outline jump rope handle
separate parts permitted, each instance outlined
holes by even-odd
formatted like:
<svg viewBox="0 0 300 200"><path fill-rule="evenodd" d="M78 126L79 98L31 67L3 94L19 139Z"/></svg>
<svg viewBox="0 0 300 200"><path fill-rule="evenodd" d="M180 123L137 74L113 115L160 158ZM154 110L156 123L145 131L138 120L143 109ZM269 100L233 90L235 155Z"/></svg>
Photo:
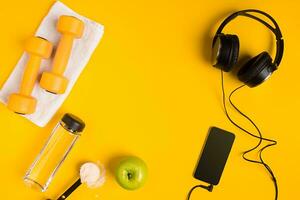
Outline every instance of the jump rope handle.
<svg viewBox="0 0 300 200"><path fill-rule="evenodd" d="M57 200L63 200L67 198L68 196L72 194L72 192L76 190L81 184L81 180L79 178L75 183L64 192Z"/></svg>

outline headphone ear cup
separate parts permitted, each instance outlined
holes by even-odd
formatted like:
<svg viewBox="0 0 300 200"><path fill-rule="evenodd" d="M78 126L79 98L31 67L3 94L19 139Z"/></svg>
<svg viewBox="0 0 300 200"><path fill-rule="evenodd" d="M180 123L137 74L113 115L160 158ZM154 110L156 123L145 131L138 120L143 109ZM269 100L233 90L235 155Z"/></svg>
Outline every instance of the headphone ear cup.
<svg viewBox="0 0 300 200"><path fill-rule="evenodd" d="M273 70L272 58L271 57L268 53L264 51L258 55L252 58L242 66L237 75L240 81L241 81L250 87L254 87L262 83L263 82L272 74Z"/></svg>
<svg viewBox="0 0 300 200"><path fill-rule="evenodd" d="M229 69L229 71L232 70L232 69L237 63L239 55L239 49L240 45L239 43L239 39L237 35L230 35L230 39L232 40L232 45L233 45L231 50L231 54L229 60L229 65L228 63Z"/></svg>
<svg viewBox="0 0 300 200"><path fill-rule="evenodd" d="M224 71L229 72L237 62L239 54L239 40L237 36L235 35L224 34L220 34L218 35L217 35L214 43L213 44L213 66L214 66L223 70Z"/></svg>

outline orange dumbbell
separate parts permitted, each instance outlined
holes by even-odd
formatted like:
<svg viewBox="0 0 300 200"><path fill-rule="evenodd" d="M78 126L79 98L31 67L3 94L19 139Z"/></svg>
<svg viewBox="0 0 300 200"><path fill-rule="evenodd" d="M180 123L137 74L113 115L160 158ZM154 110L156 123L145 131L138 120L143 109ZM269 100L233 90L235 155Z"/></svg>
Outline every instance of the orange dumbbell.
<svg viewBox="0 0 300 200"><path fill-rule="evenodd" d="M43 72L40 82L41 87L47 91L56 94L61 94L65 92L68 83L68 79L63 76L63 74L68 63L68 62L72 48L74 38L79 38L82 36L84 28L84 23L80 20L74 17L70 16L61 16L58 21L57 25L57 29L62 35L57 48L53 62L51 72Z"/></svg>
<svg viewBox="0 0 300 200"><path fill-rule="evenodd" d="M46 59L50 57L52 50L52 44L44 38L38 37L32 37L26 41L25 46L25 50L29 55L29 56L20 86L19 93L14 93L9 96L8 103L7 107L11 110L17 113L22 114L30 114L34 112L36 106L37 100L33 97L31 95L35 82L36 82L40 66L42 59Z"/></svg>

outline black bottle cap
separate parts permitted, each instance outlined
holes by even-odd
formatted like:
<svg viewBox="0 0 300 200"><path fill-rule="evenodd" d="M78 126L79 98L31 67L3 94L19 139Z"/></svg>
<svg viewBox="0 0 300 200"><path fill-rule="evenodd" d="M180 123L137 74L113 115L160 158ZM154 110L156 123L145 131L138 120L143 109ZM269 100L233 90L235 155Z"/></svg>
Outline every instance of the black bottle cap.
<svg viewBox="0 0 300 200"><path fill-rule="evenodd" d="M63 122L64 122L67 129L72 131L73 132L82 132L85 127L85 123L79 118L72 114L68 113L67 113L63 116L62 121Z"/></svg>

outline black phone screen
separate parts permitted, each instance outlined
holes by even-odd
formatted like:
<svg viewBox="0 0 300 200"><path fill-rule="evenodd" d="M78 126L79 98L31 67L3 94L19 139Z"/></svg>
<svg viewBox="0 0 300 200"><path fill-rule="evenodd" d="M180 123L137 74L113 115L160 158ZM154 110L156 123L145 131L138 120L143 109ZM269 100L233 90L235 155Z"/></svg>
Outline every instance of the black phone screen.
<svg viewBox="0 0 300 200"><path fill-rule="evenodd" d="M235 138L234 134L224 130L214 127L212 127L209 132L207 139L197 166L195 171L194 176L197 179L213 185L217 185L220 179L232 146Z"/></svg>

